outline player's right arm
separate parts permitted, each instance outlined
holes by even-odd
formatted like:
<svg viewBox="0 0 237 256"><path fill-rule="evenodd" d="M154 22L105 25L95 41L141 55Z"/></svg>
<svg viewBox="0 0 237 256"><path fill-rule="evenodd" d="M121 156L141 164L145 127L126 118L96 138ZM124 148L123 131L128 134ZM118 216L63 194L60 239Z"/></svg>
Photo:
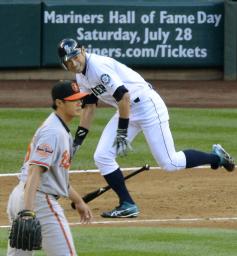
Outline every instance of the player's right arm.
<svg viewBox="0 0 237 256"><path fill-rule="evenodd" d="M41 166L35 165L30 165L28 173L28 175L25 187L24 198L24 209L25 209L33 211L35 205L34 204L36 192L39 186L41 178L42 173L45 171L45 168Z"/></svg>
<svg viewBox="0 0 237 256"><path fill-rule="evenodd" d="M96 108L96 104L86 104L82 110L81 112L80 119L80 126L85 128L89 130L91 126L95 113Z"/></svg>
<svg viewBox="0 0 237 256"><path fill-rule="evenodd" d="M83 99L82 108L82 110L80 116L80 123L76 132L74 140L74 148L78 149L80 147L88 133L92 123L94 116L98 100L98 98L92 94L90 95L89 95Z"/></svg>

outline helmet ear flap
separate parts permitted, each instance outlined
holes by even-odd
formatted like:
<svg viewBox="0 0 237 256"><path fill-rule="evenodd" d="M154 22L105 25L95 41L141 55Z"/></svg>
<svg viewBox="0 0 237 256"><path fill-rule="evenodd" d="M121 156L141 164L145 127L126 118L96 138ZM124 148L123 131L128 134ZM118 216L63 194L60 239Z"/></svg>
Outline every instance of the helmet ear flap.
<svg viewBox="0 0 237 256"><path fill-rule="evenodd" d="M58 46L58 54L60 61L60 62L62 66L65 70L68 70L67 67L64 62L65 52L64 48L61 46L62 44L61 42Z"/></svg>

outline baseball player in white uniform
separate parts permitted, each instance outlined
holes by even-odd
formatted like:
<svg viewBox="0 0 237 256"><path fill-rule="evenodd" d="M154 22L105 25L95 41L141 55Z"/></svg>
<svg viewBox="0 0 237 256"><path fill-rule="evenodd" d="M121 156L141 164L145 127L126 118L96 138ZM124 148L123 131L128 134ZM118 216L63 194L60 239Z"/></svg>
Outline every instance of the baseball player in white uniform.
<svg viewBox="0 0 237 256"><path fill-rule="evenodd" d="M79 117L81 109L81 99L88 94L79 91L79 87L75 82L67 81L59 81L52 89L53 109L55 109L38 129L35 134L28 148L24 163L21 169L21 173L19 177L20 181L11 194L10 194L7 211L11 222L15 219L19 211L26 209L30 211L34 211L41 224L42 234L42 249L50 256L73 256L77 255L74 245L72 235L67 221L62 208L58 202L58 197L67 197L75 203L77 210L81 217L81 223L91 222L92 214L90 210L81 197L73 188L69 182L69 170L73 153L73 140L68 125L74 117ZM20 256L33 255L33 251L25 251L13 248L8 246L7 256Z"/></svg>
<svg viewBox="0 0 237 256"><path fill-rule="evenodd" d="M176 152L173 139L169 125L169 116L166 105L157 92L153 90L151 85L142 78L138 73L121 63L112 58L93 54L88 54L83 46L73 39L66 38L61 41L58 46L58 53L62 66L67 70L76 73L76 80L80 87L81 91L90 94L83 101L83 108L77 135L75 140L79 146L88 132L98 99L114 107L118 110L105 127L98 144L94 156L95 163L107 182L115 192L119 198L119 206L109 211L102 213L102 217L136 217L139 213L139 209L126 188L122 173L116 160L117 154L126 155L127 151L131 148L130 144L139 132L143 132L152 154L157 163L165 170L171 172L208 164L214 169L222 166L229 171L233 171L235 166L232 157L218 144L213 145L211 154L191 149Z"/></svg>

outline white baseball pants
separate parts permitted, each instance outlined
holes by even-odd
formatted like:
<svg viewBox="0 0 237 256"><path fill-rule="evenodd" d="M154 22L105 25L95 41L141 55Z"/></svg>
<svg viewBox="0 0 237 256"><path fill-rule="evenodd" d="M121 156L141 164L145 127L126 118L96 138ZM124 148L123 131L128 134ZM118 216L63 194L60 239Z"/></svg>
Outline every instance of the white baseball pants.
<svg viewBox="0 0 237 256"><path fill-rule="evenodd" d="M152 154L157 163L166 171L177 171L186 167L186 159L184 154L182 151L176 152L173 139L169 125L169 118L168 111L165 104L159 95L152 89L148 89L147 94L139 96L139 103L132 102L131 107L131 111L129 120L128 135L128 139L131 143L139 132L143 131L146 140L150 148ZM118 120L119 116L117 111L116 113L111 119L105 127L96 149L94 156L96 166L100 169L102 175L107 175L120 167L116 161L116 150L113 146L114 138L115 138L118 125Z"/></svg>
<svg viewBox="0 0 237 256"><path fill-rule="evenodd" d="M40 222L42 231L42 248L48 256L77 256L74 246L73 240L70 229L62 208L57 201L54 196L45 194L46 193L38 192L36 193L35 208L36 215ZM23 209L24 201L24 183L20 182L14 189L10 195L8 203L7 213L8 213L10 224L10 226L12 222L16 217L18 212ZM25 251L13 248L8 246L7 256L29 256L33 255L33 252Z"/></svg>

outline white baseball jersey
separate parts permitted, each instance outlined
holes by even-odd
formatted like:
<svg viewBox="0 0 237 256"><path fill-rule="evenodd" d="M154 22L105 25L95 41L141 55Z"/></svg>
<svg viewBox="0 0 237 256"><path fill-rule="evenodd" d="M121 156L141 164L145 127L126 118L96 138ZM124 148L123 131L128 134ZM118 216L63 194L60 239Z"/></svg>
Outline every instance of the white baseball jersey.
<svg viewBox="0 0 237 256"><path fill-rule="evenodd" d="M85 77L82 73L76 75L76 80L79 85L82 92L93 93L102 101L117 108L117 103L113 95L116 90L119 86L124 85L128 90L130 94L131 101L135 100L138 96L146 93L146 91L150 90L149 85L140 75L128 67L112 58L98 55L94 54L86 54L86 73Z"/></svg>
<svg viewBox="0 0 237 256"><path fill-rule="evenodd" d="M122 85L126 87L129 92L131 105L129 118L128 139L131 142L141 130L144 135L154 157L157 162L160 166L169 171L173 171L183 169L186 165L186 158L182 151L176 153L171 132L169 126L169 116L167 108L165 104L157 92L153 90L149 84L136 72L125 65L111 58L102 56L95 54L86 54L86 70L85 75L81 73L76 74L76 79L82 92L93 93L102 101L117 108L118 105L113 95L117 88ZM119 115L118 110L106 126L98 143L94 156L95 163L100 170L102 175L106 175L116 170L119 166L116 160L116 150L113 143L117 133Z"/></svg>

